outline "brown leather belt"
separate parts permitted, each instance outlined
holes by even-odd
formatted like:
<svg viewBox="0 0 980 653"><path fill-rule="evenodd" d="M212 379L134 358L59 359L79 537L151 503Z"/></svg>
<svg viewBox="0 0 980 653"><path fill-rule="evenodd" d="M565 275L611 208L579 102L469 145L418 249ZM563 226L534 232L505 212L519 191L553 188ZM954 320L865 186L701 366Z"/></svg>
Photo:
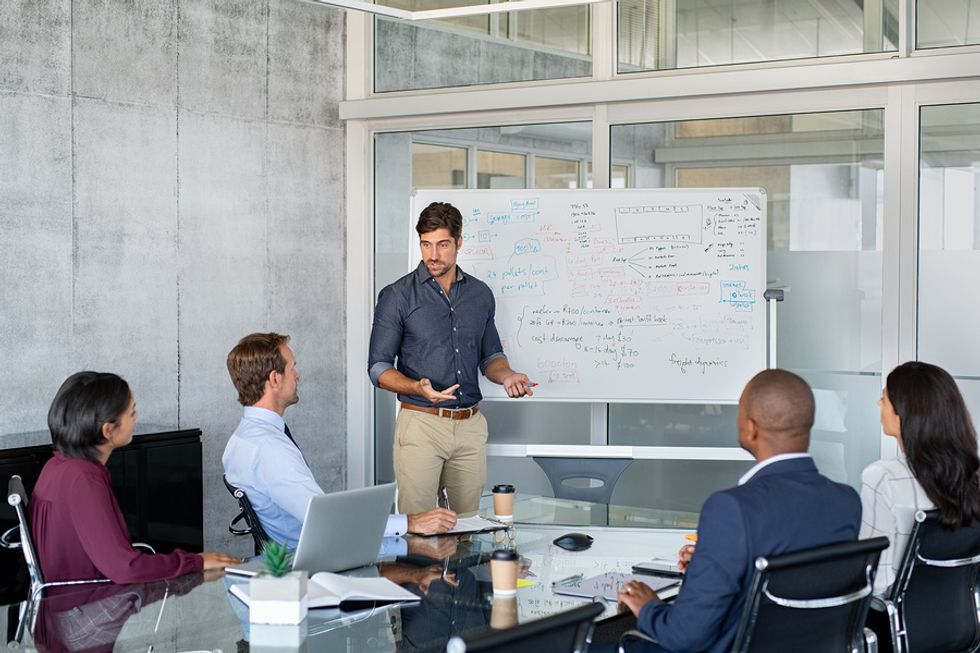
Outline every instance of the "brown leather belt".
<svg viewBox="0 0 980 653"><path fill-rule="evenodd" d="M453 409L433 407L425 407L401 402L401 409L410 410L436 415L448 419L459 420L468 419L479 412L479 407L475 405L468 408L457 408Z"/></svg>

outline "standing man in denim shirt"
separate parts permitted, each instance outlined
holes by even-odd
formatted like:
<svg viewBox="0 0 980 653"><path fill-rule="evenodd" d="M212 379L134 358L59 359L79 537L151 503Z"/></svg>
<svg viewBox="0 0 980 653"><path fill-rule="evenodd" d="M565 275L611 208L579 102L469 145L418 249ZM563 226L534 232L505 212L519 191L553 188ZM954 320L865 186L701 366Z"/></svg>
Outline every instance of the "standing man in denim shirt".
<svg viewBox="0 0 980 653"><path fill-rule="evenodd" d="M437 505L439 490L445 487L451 508L460 513L476 511L486 479L486 443L488 432L485 417L479 410L480 393L478 371L497 384L503 385L508 395L514 398L532 395L529 377L509 368L494 322L495 303L490 287L456 266L457 253L462 244L462 215L451 204L434 202L422 211L417 224L422 260L416 269L383 289L379 294L370 341L368 370L373 385L397 393L401 406L396 425L394 443L394 469L399 489L399 511L427 511Z"/></svg>

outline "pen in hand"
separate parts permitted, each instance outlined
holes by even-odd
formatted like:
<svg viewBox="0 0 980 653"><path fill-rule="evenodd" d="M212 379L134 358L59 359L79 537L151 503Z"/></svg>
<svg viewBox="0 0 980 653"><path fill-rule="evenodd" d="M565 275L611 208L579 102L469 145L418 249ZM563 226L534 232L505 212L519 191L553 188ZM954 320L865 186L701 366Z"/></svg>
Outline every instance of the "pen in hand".
<svg viewBox="0 0 980 653"><path fill-rule="evenodd" d="M444 486L441 491L443 501L447 510L450 510L450 506L447 489Z"/></svg>

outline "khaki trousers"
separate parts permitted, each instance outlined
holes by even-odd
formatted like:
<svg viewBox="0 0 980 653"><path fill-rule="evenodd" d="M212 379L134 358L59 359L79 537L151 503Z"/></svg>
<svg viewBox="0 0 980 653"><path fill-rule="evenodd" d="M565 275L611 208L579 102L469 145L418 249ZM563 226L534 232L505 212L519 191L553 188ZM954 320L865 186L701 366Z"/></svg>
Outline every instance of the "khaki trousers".
<svg viewBox="0 0 980 653"><path fill-rule="evenodd" d="M424 512L439 506L438 500L440 489L446 487L451 509L459 513L473 512L478 509L486 478L486 443L488 435L487 423L482 411L465 420L455 420L416 411L401 409L397 417L393 450L393 463L398 489L398 513L410 514Z"/></svg>

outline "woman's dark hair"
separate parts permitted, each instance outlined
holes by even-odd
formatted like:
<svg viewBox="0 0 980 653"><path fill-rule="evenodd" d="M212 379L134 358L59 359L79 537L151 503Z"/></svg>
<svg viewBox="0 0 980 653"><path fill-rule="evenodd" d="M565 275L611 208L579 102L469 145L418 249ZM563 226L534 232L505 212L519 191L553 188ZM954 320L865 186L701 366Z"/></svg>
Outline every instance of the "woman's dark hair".
<svg viewBox="0 0 980 653"><path fill-rule="evenodd" d="M61 385L49 409L48 424L55 449L67 457L97 460L97 446L105 441L102 431L103 423L114 423L129 407L132 395L128 383L116 374L84 371L72 375Z"/></svg>
<svg viewBox="0 0 980 653"><path fill-rule="evenodd" d="M980 519L980 463L976 433L962 396L952 376L940 367L922 362L907 362L894 369L888 376L886 382L887 396L900 420L900 434L910 470L939 511L941 523L948 528L964 526Z"/></svg>

